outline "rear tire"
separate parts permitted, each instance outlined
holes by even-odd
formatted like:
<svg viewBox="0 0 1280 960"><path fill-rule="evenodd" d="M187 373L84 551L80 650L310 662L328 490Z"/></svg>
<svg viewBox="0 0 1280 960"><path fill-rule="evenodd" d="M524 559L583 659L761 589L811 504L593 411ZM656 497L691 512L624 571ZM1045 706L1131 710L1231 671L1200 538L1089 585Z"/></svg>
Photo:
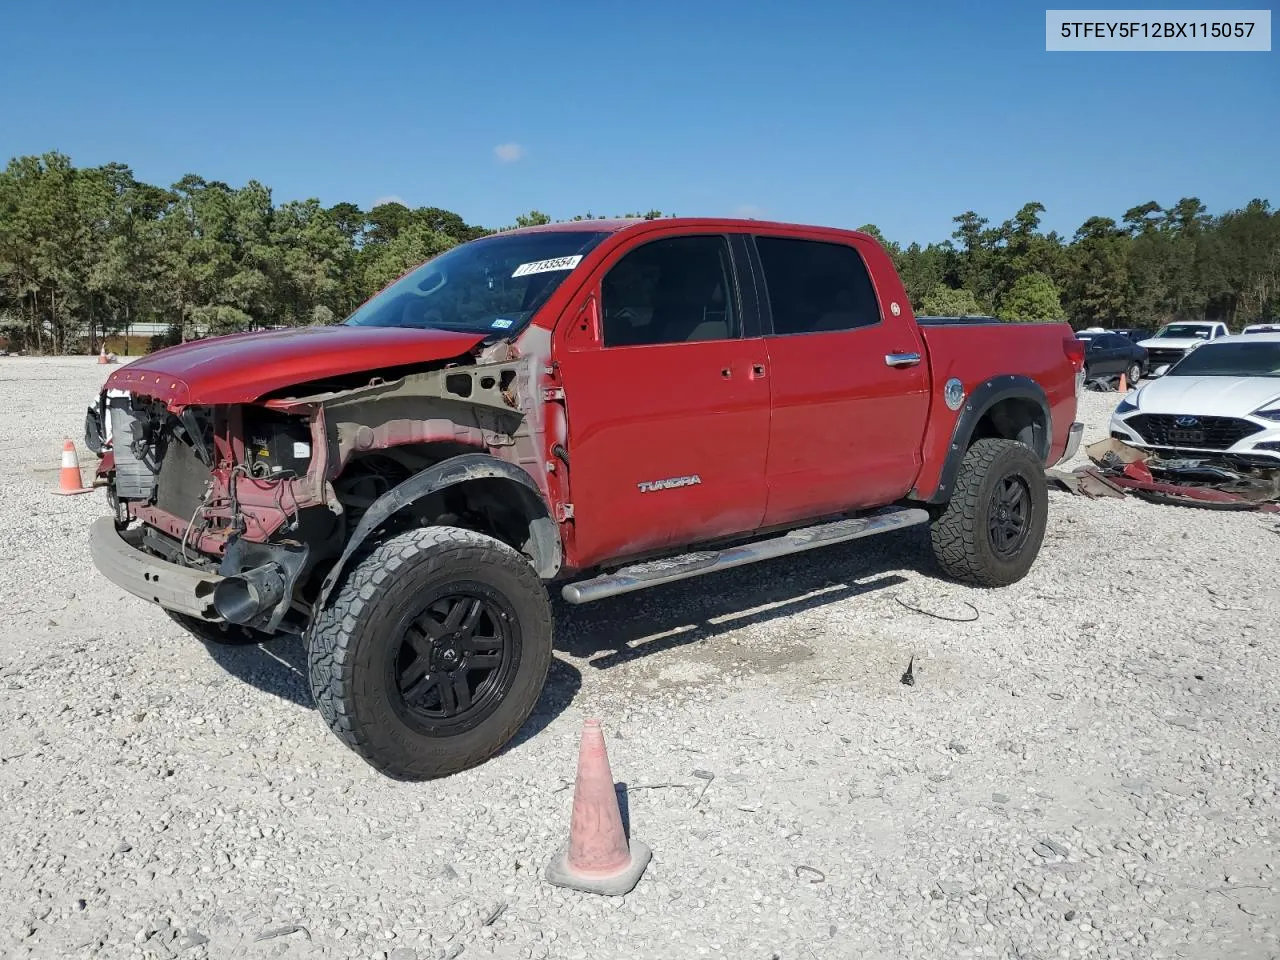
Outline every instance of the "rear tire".
<svg viewBox="0 0 1280 960"><path fill-rule="evenodd" d="M1140 380L1142 373L1142 369L1140 363L1134 362L1129 367L1127 371L1127 381L1130 386L1134 385Z"/></svg>
<svg viewBox="0 0 1280 960"><path fill-rule="evenodd" d="M276 635L262 632L237 624L207 621L184 614L165 610L169 617L202 642L223 646L246 646L262 644L272 640Z"/></svg>
<svg viewBox="0 0 1280 960"><path fill-rule="evenodd" d="M950 501L930 526L934 555L945 573L962 582L985 587L1006 586L1024 578L1037 557L1046 529L1048 495L1043 464L1030 448L1016 441L1000 439L978 439L965 454Z"/></svg>
<svg viewBox="0 0 1280 960"><path fill-rule="evenodd" d="M337 737L379 771L399 780L423 780L447 776L484 762L509 742L537 705L551 661L553 617L545 588L526 558L508 545L478 532L450 527L429 527L407 531L380 544L350 570L309 631L309 675L316 707Z"/></svg>

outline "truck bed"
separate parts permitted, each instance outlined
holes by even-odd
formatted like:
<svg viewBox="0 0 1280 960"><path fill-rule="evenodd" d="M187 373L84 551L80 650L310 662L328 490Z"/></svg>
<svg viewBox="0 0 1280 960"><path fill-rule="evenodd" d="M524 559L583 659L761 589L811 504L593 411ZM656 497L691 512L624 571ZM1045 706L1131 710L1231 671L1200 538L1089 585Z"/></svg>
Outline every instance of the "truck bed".
<svg viewBox="0 0 1280 960"><path fill-rule="evenodd" d="M959 377L968 396L990 379L1008 375L1009 370L1019 371L1018 375L1034 381L1044 391L1053 426L1048 459L1053 461L1065 450L1076 407L1075 379L1062 377L1065 340L1074 340L1074 330L1066 323L1010 323L991 318L922 318L916 319L926 345L932 395L929 422L924 444L924 467L916 485L919 489L933 489L945 460L955 416L945 405L945 386L950 379Z"/></svg>

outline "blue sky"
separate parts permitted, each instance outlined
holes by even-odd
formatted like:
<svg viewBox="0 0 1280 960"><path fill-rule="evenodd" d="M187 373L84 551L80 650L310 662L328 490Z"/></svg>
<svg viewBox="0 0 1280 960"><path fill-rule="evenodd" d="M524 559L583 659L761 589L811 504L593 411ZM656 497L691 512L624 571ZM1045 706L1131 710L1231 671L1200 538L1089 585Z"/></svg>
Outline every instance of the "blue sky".
<svg viewBox="0 0 1280 960"><path fill-rule="evenodd" d="M455 210L471 222L500 227L532 207L558 217L654 208L683 215L748 215L842 226L875 222L893 240L943 240L953 215L971 208L998 223L1030 199L1047 205L1046 226L1069 234L1090 214L1120 215L1131 205L1197 195L1216 212L1260 196L1280 205L1280 52L1239 54L1046 53L1043 5L1005 2L978 4L648 0L642 3L408 3L228 3L7 4L0 64L0 155L59 149L82 165L124 161L144 180L168 185L189 171L236 185L257 177L279 201L309 197L368 205L386 196Z"/></svg>

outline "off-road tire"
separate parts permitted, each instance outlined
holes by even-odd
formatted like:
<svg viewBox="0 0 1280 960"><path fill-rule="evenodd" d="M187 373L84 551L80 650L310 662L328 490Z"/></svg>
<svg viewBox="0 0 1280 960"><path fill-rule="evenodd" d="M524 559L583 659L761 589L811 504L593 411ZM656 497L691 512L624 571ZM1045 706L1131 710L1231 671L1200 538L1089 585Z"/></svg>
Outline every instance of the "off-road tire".
<svg viewBox="0 0 1280 960"><path fill-rule="evenodd" d="M931 537L934 554L943 571L955 580L982 587L1006 586L1023 579L1036 559L1045 533L1048 497L1043 463L1029 447L1016 441L1000 439L979 439L968 449L961 464L950 501L931 524ZM1024 484L1030 509L1026 536L1012 556L1002 557L993 545L987 529L992 512L996 509L993 499L996 490L1008 478Z"/></svg>
<svg viewBox="0 0 1280 960"><path fill-rule="evenodd" d="M191 634L206 643L222 646L249 646L265 643L275 638L276 634L270 634L237 624L207 621L191 616L171 611L166 611L169 617Z"/></svg>
<svg viewBox="0 0 1280 960"><path fill-rule="evenodd" d="M550 664L552 648L552 614L546 590L528 560L511 547L491 537L461 528L435 526L406 531L381 543L347 571L325 608L317 615L307 635L310 684L317 709L337 737L379 771L395 779L417 781L447 776L484 762L509 742L538 703ZM507 624L516 639L510 685L476 726L445 736L428 736L405 719L394 672L386 666L404 640L397 629L422 595L454 584L478 587L498 595L512 613Z"/></svg>

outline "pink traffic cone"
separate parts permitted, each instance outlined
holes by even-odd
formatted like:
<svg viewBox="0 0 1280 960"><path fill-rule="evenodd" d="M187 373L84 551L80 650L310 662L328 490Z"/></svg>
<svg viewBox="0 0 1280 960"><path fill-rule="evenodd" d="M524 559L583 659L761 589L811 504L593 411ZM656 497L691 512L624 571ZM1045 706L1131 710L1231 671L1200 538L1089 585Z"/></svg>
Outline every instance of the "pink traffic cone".
<svg viewBox="0 0 1280 960"><path fill-rule="evenodd" d="M578 768L572 810L569 843L546 869L546 879L552 883L586 892L613 896L622 896L634 888L651 859L651 850L641 842L633 840L629 844L623 828L621 814L599 719L587 719L581 736Z"/></svg>

